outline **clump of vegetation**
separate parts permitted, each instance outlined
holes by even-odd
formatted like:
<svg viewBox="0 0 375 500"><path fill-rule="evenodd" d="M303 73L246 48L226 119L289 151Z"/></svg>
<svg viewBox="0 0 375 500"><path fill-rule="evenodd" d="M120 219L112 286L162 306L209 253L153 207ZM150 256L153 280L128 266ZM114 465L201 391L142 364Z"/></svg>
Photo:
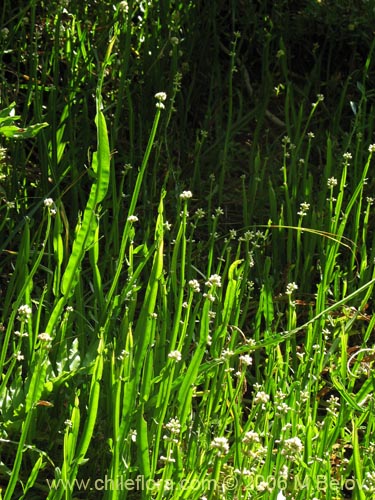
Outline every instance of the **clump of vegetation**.
<svg viewBox="0 0 375 500"><path fill-rule="evenodd" d="M359 4L345 29L330 30L336 14L348 20L348 5L308 1L296 12L285 2L210 2L135 1L74 3L29 1L21 9L6 0L2 10L0 89L1 304L0 345L0 498L51 499L95 498L116 499L311 499L368 498L375 493L373 393L375 248L372 222L374 145L373 41L356 33L365 32L373 14L371 2ZM355 53L345 71L333 52L338 41Z"/></svg>

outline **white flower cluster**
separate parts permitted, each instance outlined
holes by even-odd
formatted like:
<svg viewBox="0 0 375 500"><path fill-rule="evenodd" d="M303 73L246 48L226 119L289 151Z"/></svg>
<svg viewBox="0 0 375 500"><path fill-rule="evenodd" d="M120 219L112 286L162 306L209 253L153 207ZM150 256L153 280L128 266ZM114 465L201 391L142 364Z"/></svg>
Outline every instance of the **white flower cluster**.
<svg viewBox="0 0 375 500"><path fill-rule="evenodd" d="M134 223L138 221L139 220L137 216L133 215L129 215L131 216L128 216L127 221L131 223Z"/></svg>
<svg viewBox="0 0 375 500"><path fill-rule="evenodd" d="M54 216L55 214L56 216L56 209L54 201L52 198L48 198L44 199L44 205L47 209L48 208L50 214Z"/></svg>
<svg viewBox="0 0 375 500"><path fill-rule="evenodd" d="M286 290L286 295L292 295L293 292L298 289L298 285L294 282L290 282L292 283L288 283Z"/></svg>
<svg viewBox="0 0 375 500"><path fill-rule="evenodd" d="M301 438L295 437L287 439L283 442L283 447L281 451L282 455L283 455L288 459L294 461L298 458L298 456L302 453L304 448L303 444L300 439Z"/></svg>
<svg viewBox="0 0 375 500"><path fill-rule="evenodd" d="M184 200L192 198L193 195L191 191L183 191L180 195L180 199L183 199Z"/></svg>
<svg viewBox="0 0 375 500"><path fill-rule="evenodd" d="M181 357L181 352L177 350L173 350L175 351L171 351L168 355L168 359L169 358L177 362L181 360L182 356Z"/></svg>
<svg viewBox="0 0 375 500"><path fill-rule="evenodd" d="M155 99L157 100L156 107L159 109L165 109L165 107L164 103L167 97L167 94L164 92L159 92L155 94Z"/></svg>
<svg viewBox="0 0 375 500"><path fill-rule="evenodd" d="M198 280L194 279L193 279L188 282L190 288L196 293L200 292L200 286Z"/></svg>
<svg viewBox="0 0 375 500"><path fill-rule="evenodd" d="M210 447L217 450L217 453L220 458L221 457L225 455L229 452L229 446L228 439L224 437L215 437L211 443Z"/></svg>
<svg viewBox="0 0 375 500"><path fill-rule="evenodd" d="M21 305L18 309L18 318L20 321L24 321L28 319L31 315L32 314L32 310L30 306L28 305Z"/></svg>
<svg viewBox="0 0 375 500"><path fill-rule="evenodd" d="M178 435L179 434L181 429L181 425L178 419L176 418L172 418L165 426L171 433L172 434Z"/></svg>
<svg viewBox="0 0 375 500"><path fill-rule="evenodd" d="M217 274L213 274L213 276L212 274L206 283L205 282L206 286L210 287L221 287L221 277Z"/></svg>
<svg viewBox="0 0 375 500"><path fill-rule="evenodd" d="M310 207L310 204L306 202L302 202L300 205L300 209L297 213L298 215L302 217L306 216L307 213Z"/></svg>

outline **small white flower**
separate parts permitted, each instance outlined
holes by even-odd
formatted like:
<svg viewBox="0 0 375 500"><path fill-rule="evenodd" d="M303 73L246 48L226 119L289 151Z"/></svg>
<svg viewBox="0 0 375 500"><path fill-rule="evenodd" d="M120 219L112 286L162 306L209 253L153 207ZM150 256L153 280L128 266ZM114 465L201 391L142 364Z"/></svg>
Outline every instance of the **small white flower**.
<svg viewBox="0 0 375 500"><path fill-rule="evenodd" d="M23 332L22 335L20 331L15 331L14 334L19 337L28 337L28 333L27 332Z"/></svg>
<svg viewBox="0 0 375 500"><path fill-rule="evenodd" d="M292 283L288 283L286 290L286 292L284 292L288 295L291 295L294 291L298 289L298 285L294 282L290 282Z"/></svg>
<svg viewBox="0 0 375 500"><path fill-rule="evenodd" d="M137 216L133 215L130 215L127 219L128 222L133 223L138 222L138 220L139 220Z"/></svg>
<svg viewBox="0 0 375 500"><path fill-rule="evenodd" d="M222 360L226 360L233 356L234 355L234 351L226 349L224 349L221 354L220 359Z"/></svg>
<svg viewBox="0 0 375 500"><path fill-rule="evenodd" d="M177 362L181 360L182 356L181 357L181 352L177 350L173 350L175 351L171 351L168 355L168 358L175 360Z"/></svg>
<svg viewBox="0 0 375 500"><path fill-rule="evenodd" d="M24 355L19 351L15 353L14 352L14 357L18 360L16 361L20 361L24 360Z"/></svg>
<svg viewBox="0 0 375 500"><path fill-rule="evenodd" d="M375 144L371 144L368 149L368 150L370 153L374 153L375 151Z"/></svg>
<svg viewBox="0 0 375 500"><path fill-rule="evenodd" d="M302 202L300 205L300 210L296 213L302 217L306 215L310 207L310 204L306 202Z"/></svg>
<svg viewBox="0 0 375 500"><path fill-rule="evenodd" d="M160 102L164 102L167 98L167 94L164 92L160 92L156 93L154 97Z"/></svg>
<svg viewBox="0 0 375 500"><path fill-rule="evenodd" d="M211 287L215 286L217 287L221 287L221 279L220 275L216 274L214 274L210 276L209 280L205 283L207 285L205 286Z"/></svg>
<svg viewBox="0 0 375 500"><path fill-rule="evenodd" d="M270 396L266 393L263 391L258 391L255 396L254 399L254 403L257 404L261 403L264 404L268 402L270 398Z"/></svg>
<svg viewBox="0 0 375 500"><path fill-rule="evenodd" d="M211 302L215 302L216 298L215 300L215 296L210 293L206 294L205 292L203 295L203 297L208 299Z"/></svg>
<svg viewBox="0 0 375 500"><path fill-rule="evenodd" d="M288 466L284 465L283 466L279 473L280 475L283 479L287 479L289 476L289 471Z"/></svg>
<svg viewBox="0 0 375 500"><path fill-rule="evenodd" d="M18 309L18 319L22 321L27 319L31 316L32 312L32 310L30 306L28 305L21 305Z"/></svg>
<svg viewBox="0 0 375 500"><path fill-rule="evenodd" d="M118 4L118 6L119 10L123 12L128 13L128 2L124 0L122 1Z"/></svg>
<svg viewBox="0 0 375 500"><path fill-rule="evenodd" d="M190 280L189 281L189 286L193 291L197 293L200 292L200 286L198 280L194 279Z"/></svg>
<svg viewBox="0 0 375 500"><path fill-rule="evenodd" d="M240 238L242 242L243 241L250 242L255 239L255 233L252 231L249 230L244 233L243 237Z"/></svg>
<svg viewBox="0 0 375 500"><path fill-rule="evenodd" d="M127 358L130 354L128 351L124 350L122 350L120 354L117 357L118 360L121 361L122 361Z"/></svg>
<svg viewBox="0 0 375 500"><path fill-rule="evenodd" d="M251 366L252 364L252 357L246 354L239 357L239 360L246 366Z"/></svg>
<svg viewBox="0 0 375 500"><path fill-rule="evenodd" d="M284 415L288 414L291 409L285 402L283 402L276 405L276 415L280 416L281 415L286 414Z"/></svg>
<svg viewBox="0 0 375 500"><path fill-rule="evenodd" d="M330 189L331 188L335 187L338 183L337 179L334 177L332 177L327 180L327 185Z"/></svg>
<svg viewBox="0 0 375 500"><path fill-rule="evenodd" d="M49 208L54 206L54 202L52 198L46 198L44 201L44 206Z"/></svg>
<svg viewBox="0 0 375 500"><path fill-rule="evenodd" d="M348 160L352 159L352 154L348 152L347 152L343 154L343 159L347 161L350 161Z"/></svg>
<svg viewBox="0 0 375 500"><path fill-rule="evenodd" d="M173 450L171 450L169 451L169 455L168 457L162 456L160 456L160 461L167 463L175 463L176 460L174 459L172 455L173 455Z"/></svg>
<svg viewBox="0 0 375 500"><path fill-rule="evenodd" d="M166 425L165 427L172 433L170 434L179 434L181 429L181 426L179 420L176 418L172 418Z"/></svg>
<svg viewBox="0 0 375 500"><path fill-rule="evenodd" d="M180 195L180 199L189 199L193 197L191 196L193 196L191 191L183 191Z"/></svg>
<svg viewBox="0 0 375 500"><path fill-rule="evenodd" d="M262 492L263 492L269 489L269 485L266 481L262 481L258 483L257 487L257 491Z"/></svg>
<svg viewBox="0 0 375 500"><path fill-rule="evenodd" d="M291 460L295 460L302 451L303 451L304 447L299 437L294 437L288 439L283 442L283 447L281 451L282 454L287 458Z"/></svg>
<svg viewBox="0 0 375 500"><path fill-rule="evenodd" d="M260 443L260 437L258 433L254 431L247 431L242 439L243 444Z"/></svg>
<svg viewBox="0 0 375 500"><path fill-rule="evenodd" d="M229 444L227 438L223 437L215 437L211 443L211 448L217 449L218 453L219 458L220 457L228 453L229 451Z"/></svg>
<svg viewBox="0 0 375 500"><path fill-rule="evenodd" d="M202 208L198 208L195 213L195 217L196 215L197 219L199 219L203 218L205 216L205 212Z"/></svg>
<svg viewBox="0 0 375 500"><path fill-rule="evenodd" d="M52 341L52 337L46 332L45 332L38 334L38 339L45 342L49 342Z"/></svg>

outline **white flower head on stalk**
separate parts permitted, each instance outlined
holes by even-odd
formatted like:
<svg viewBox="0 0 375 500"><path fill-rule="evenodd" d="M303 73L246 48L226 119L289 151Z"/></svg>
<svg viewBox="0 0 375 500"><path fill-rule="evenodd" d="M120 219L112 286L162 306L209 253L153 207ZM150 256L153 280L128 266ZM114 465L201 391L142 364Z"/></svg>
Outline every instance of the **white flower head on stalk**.
<svg viewBox="0 0 375 500"><path fill-rule="evenodd" d="M183 199L184 200L192 198L193 195L191 191L183 191L180 195L180 199Z"/></svg>
<svg viewBox="0 0 375 500"><path fill-rule="evenodd" d="M258 433L254 431L247 431L242 439L242 442L245 444L260 443L260 437Z"/></svg>
<svg viewBox="0 0 375 500"><path fill-rule="evenodd" d="M217 450L218 456L220 457L226 455L229 451L229 444L227 438L223 437L215 437L211 443L210 447Z"/></svg>
<svg viewBox="0 0 375 500"><path fill-rule="evenodd" d="M137 216L133 215L130 215L127 219L128 222L133 223L138 222L138 220L139 220Z"/></svg>
<svg viewBox="0 0 375 500"><path fill-rule="evenodd" d="M173 434L179 434L181 429L181 425L178 419L177 418L173 418L166 424L166 428Z"/></svg>
<svg viewBox="0 0 375 500"><path fill-rule="evenodd" d="M14 334L15 336L22 337L28 337L28 333L26 332L21 333L20 331L15 331Z"/></svg>
<svg viewBox="0 0 375 500"><path fill-rule="evenodd" d="M168 359L169 358L176 361L177 362L181 360L182 356L181 357L181 352L177 350L173 350L175 351L171 351L168 355Z"/></svg>
<svg viewBox="0 0 375 500"><path fill-rule="evenodd" d="M319 93L318 95L317 93L317 99L316 103L313 103L313 106L316 106L319 102L323 102L324 100L324 95Z"/></svg>
<svg viewBox="0 0 375 500"><path fill-rule="evenodd" d="M227 360L234 355L234 351L228 349L224 349L221 354L220 359L220 360L224 361Z"/></svg>
<svg viewBox="0 0 375 500"><path fill-rule="evenodd" d="M24 360L24 355L20 352L22 351L18 351L13 354L13 356L18 360L16 361L20 361Z"/></svg>
<svg viewBox="0 0 375 500"><path fill-rule="evenodd" d="M205 216L205 212L202 208L198 208L195 213L195 217L196 215L197 219L199 219L203 218Z"/></svg>
<svg viewBox="0 0 375 500"><path fill-rule="evenodd" d="M262 408L264 407L265 403L267 403L269 401L270 397L266 392L262 391L258 391L255 396L254 399L254 403L257 404L262 404Z"/></svg>
<svg viewBox="0 0 375 500"><path fill-rule="evenodd" d="M123 12L128 13L129 8L128 3L128 2L124 0L122 1L118 4L118 9Z"/></svg>
<svg viewBox="0 0 375 500"><path fill-rule="evenodd" d="M53 199L51 198L47 198L43 200L45 201L43 202L45 207L48 208L50 215L56 215L56 207Z"/></svg>
<svg viewBox="0 0 375 500"><path fill-rule="evenodd" d="M251 366L252 364L252 357L247 354L240 356L239 359L245 366Z"/></svg>
<svg viewBox="0 0 375 500"><path fill-rule="evenodd" d="M333 188L333 187L337 186L338 182L338 180L334 177L330 177L327 181L327 185L329 188Z"/></svg>
<svg viewBox="0 0 375 500"><path fill-rule="evenodd" d="M292 295L293 292L298 289L298 285L294 282L290 282L292 283L288 283L286 290L286 295Z"/></svg>
<svg viewBox="0 0 375 500"><path fill-rule="evenodd" d="M300 205L300 209L297 213L299 216L304 217L307 213L310 207L310 204L306 202L302 202Z"/></svg>
<svg viewBox="0 0 375 500"><path fill-rule="evenodd" d="M46 332L45 332L38 334L38 339L44 342L50 342L52 341L52 337Z"/></svg>
<svg viewBox="0 0 375 500"><path fill-rule="evenodd" d="M370 153L374 153L375 151L375 144L371 144L368 149L368 150Z"/></svg>
<svg viewBox="0 0 375 500"><path fill-rule="evenodd" d="M44 206L49 208L54 206L54 202L52 198L47 198L45 199L44 200Z"/></svg>
<svg viewBox="0 0 375 500"><path fill-rule="evenodd" d="M18 319L22 321L24 321L28 319L31 315L32 314L32 310L30 306L28 305L21 305L18 309Z"/></svg>
<svg viewBox="0 0 375 500"><path fill-rule="evenodd" d="M209 280L205 283L206 285L207 286L211 288L212 287L221 287L221 279L220 275L216 274L214 274L210 276Z"/></svg>
<svg viewBox="0 0 375 500"><path fill-rule="evenodd" d="M161 461L165 463L175 463L176 460L173 457L173 450L169 450L169 456L160 456L160 461Z"/></svg>
<svg viewBox="0 0 375 500"><path fill-rule="evenodd" d="M281 453L287 458L293 461L295 461L298 457L303 451L304 447L302 442L301 442L300 438L296 437L295 437L287 439L283 443L283 447Z"/></svg>
<svg viewBox="0 0 375 500"><path fill-rule="evenodd" d="M199 280L193 279L191 280L189 280L189 286L192 290L192 291L196 293L200 292L200 285L198 281Z"/></svg>
<svg viewBox="0 0 375 500"><path fill-rule="evenodd" d="M155 94L155 99L157 100L156 107L160 109L165 109L164 101L165 103L167 96L168 95L164 92L159 92Z"/></svg>

